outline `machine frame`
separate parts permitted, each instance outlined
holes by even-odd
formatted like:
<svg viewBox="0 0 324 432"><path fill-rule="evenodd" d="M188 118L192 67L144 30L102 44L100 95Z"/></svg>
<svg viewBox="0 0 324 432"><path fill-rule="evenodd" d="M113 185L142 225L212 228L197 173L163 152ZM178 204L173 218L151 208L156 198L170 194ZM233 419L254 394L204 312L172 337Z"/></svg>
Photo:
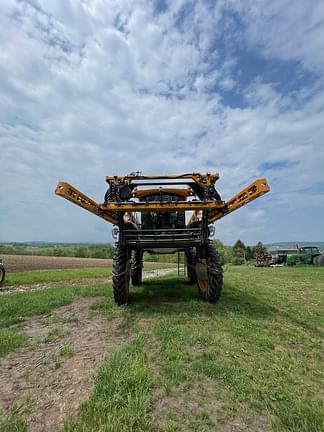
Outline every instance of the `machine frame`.
<svg viewBox="0 0 324 432"><path fill-rule="evenodd" d="M225 202L215 188L215 184L219 177L219 173L190 173L178 175L145 176L140 173L133 173L126 176L107 176L106 181L109 186L104 198L104 202L99 204L68 183L59 182L55 191L56 194L91 212L116 226L114 231L118 236L113 264L113 290L116 303L123 304L128 303L129 279L135 285L141 284L144 251L157 252L162 250L166 252L184 251L186 255L188 278L190 282L197 282L199 292L204 299L213 303L219 299L222 288L222 269L219 256L212 246L209 239L213 231L211 224L268 192L270 189L265 178L258 179ZM140 219L144 213L163 219L163 215L182 215L186 212L192 212L190 219L179 228L170 224L146 228Z"/></svg>

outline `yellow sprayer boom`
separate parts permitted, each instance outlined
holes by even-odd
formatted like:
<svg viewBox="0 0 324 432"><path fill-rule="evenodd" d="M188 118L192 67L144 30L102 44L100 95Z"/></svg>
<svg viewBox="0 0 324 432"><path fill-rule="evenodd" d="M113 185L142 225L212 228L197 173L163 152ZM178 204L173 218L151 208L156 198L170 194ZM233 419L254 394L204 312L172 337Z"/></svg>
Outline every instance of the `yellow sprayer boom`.
<svg viewBox="0 0 324 432"><path fill-rule="evenodd" d="M225 202L221 198L215 187L215 183L219 177L218 173L151 176L144 176L139 173L133 173L127 176L107 176L106 181L109 186L102 203L96 202L66 182L58 183L55 193L111 223L115 225L114 233L117 240L113 269L113 288L115 300L119 305L127 303L130 274L133 285L141 284L143 251L154 253L162 251L167 252L184 251L186 256L188 279L192 282L197 282L199 292L204 299L213 303L219 299L222 288L222 268L218 254L211 244L209 238L213 232L212 223L270 191L266 179L258 179ZM191 217L186 219L186 212L191 213Z"/></svg>

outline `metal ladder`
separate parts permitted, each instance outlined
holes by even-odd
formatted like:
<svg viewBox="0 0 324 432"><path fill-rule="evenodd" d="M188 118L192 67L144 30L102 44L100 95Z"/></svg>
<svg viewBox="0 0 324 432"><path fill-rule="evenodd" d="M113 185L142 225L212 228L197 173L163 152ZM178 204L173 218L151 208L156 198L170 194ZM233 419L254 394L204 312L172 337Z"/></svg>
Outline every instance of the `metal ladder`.
<svg viewBox="0 0 324 432"><path fill-rule="evenodd" d="M178 249L177 256L177 264L178 276L181 276L186 277L187 273L186 261L185 257L185 253L183 251L179 251Z"/></svg>

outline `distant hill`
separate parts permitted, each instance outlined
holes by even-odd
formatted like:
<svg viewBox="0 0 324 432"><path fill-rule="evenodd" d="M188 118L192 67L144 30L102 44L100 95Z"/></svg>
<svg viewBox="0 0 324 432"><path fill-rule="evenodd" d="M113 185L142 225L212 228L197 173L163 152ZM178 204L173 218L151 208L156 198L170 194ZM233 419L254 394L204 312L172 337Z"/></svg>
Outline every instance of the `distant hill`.
<svg viewBox="0 0 324 432"><path fill-rule="evenodd" d="M299 247L304 246L318 246L322 249L324 249L324 243L323 241L315 242L311 242L299 241L301 242L295 241L297 242L281 242L269 243L265 245L268 248L276 246L280 246L279 247L284 249L287 248L294 248L296 247L296 243Z"/></svg>
<svg viewBox="0 0 324 432"><path fill-rule="evenodd" d="M39 248L67 247L71 246L106 246L112 244L113 246L113 242L97 243L99 242L94 243L82 242L77 243L63 242L56 242L36 241L14 242L1 242L0 240L0 245L3 245L16 247ZM310 246L314 245L319 247L324 250L324 241L310 242L301 241L299 242L276 242L263 244L268 248L278 246L281 248L295 248L297 243L299 247L300 246ZM256 245L250 245L251 248Z"/></svg>
<svg viewBox="0 0 324 432"><path fill-rule="evenodd" d="M102 245L106 245L110 243L108 242L97 242L93 243L89 242L55 242L39 241L35 241L13 242L0 242L1 245L8 245L26 247L44 247L65 246L76 246L80 245L83 246Z"/></svg>

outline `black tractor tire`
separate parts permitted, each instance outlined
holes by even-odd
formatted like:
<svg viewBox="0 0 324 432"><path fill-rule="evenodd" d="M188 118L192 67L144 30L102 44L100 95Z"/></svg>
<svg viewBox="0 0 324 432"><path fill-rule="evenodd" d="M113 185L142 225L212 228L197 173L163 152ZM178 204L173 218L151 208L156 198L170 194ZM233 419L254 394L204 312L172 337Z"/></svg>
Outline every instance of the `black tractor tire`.
<svg viewBox="0 0 324 432"><path fill-rule="evenodd" d="M205 247L204 256L207 268L207 280L199 280L199 276L198 274L197 285L199 293L202 299L210 303L216 303L220 298L223 286L223 270L221 265L221 261L220 257L218 253L212 245L209 244Z"/></svg>
<svg viewBox="0 0 324 432"><path fill-rule="evenodd" d="M143 252L139 250L133 250L132 254L131 271L131 281L133 286L137 286L141 284L142 282L142 278L143 258Z"/></svg>
<svg viewBox="0 0 324 432"><path fill-rule="evenodd" d="M0 288L3 285L5 277L5 266L4 268L3 264L0 263Z"/></svg>
<svg viewBox="0 0 324 432"><path fill-rule="evenodd" d="M129 258L129 252L126 247L121 246L117 246L115 253L113 257L112 276L112 284L114 299L115 303L119 305L126 305L128 301L129 291L130 267Z"/></svg>
<svg viewBox="0 0 324 432"><path fill-rule="evenodd" d="M196 261L194 249L191 248L186 250L186 254L187 272L187 276L189 284L193 284L197 283L197 277L195 269L195 259Z"/></svg>
<svg viewBox="0 0 324 432"><path fill-rule="evenodd" d="M316 256L313 260L314 265L320 266L324 266L324 254Z"/></svg>

